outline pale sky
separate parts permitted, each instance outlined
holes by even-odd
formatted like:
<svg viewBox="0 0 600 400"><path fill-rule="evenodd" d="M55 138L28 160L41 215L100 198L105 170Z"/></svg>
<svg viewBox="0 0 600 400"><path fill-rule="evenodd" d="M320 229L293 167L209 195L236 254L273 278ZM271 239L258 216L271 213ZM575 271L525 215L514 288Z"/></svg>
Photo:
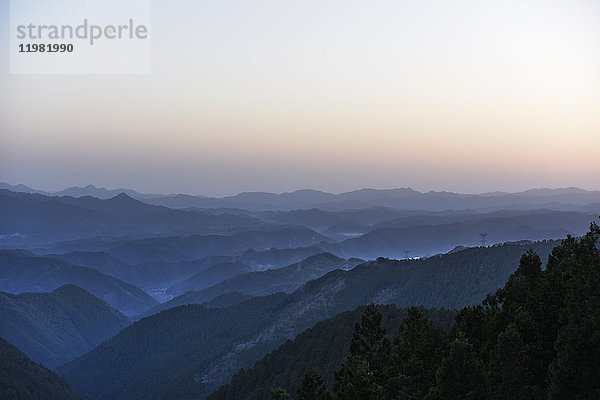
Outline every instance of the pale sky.
<svg viewBox="0 0 600 400"><path fill-rule="evenodd" d="M307 188L338 192L367 187L378 188L411 187L421 191L446 190L473 193L498 190L517 191L533 187L577 187L600 190L600 0L531 1L373 0L245 0L231 1L171 0L152 2L152 74L146 75L11 75L7 57L0 57L0 181L19 183L46 190L89 184L107 187L128 187L147 192L225 195L254 190L279 192ZM9 54L8 1L0 4L0 54Z"/></svg>

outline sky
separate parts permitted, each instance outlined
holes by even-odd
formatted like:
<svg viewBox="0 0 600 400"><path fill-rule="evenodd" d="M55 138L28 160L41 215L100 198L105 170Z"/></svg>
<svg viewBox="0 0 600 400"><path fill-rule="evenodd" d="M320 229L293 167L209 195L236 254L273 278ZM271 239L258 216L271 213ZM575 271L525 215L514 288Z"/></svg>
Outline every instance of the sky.
<svg viewBox="0 0 600 400"><path fill-rule="evenodd" d="M151 74L95 74L31 75L11 74L8 57L0 57L0 181L48 190L91 184L110 188L125 187L152 193L185 193L221 196L247 191L281 192L307 188L338 192L361 188L411 187L420 191L443 190L471 193L524 190L532 187L575 187L600 190L600 2L596 0L506 0L502 1L428 0L268 0L153 0L151 30ZM0 3L0 55L9 53L10 41L8 1Z"/></svg>

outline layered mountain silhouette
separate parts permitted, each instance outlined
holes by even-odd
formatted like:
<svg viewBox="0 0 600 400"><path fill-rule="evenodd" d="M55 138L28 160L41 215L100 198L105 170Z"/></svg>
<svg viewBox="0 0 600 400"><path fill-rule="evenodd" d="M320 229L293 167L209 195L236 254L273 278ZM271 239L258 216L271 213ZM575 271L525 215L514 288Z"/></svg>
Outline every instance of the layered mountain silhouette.
<svg viewBox="0 0 600 400"><path fill-rule="evenodd" d="M270 269L263 271L237 271L227 279L223 279L208 287L205 280L205 274L201 273L169 289L172 293L186 292L144 313L144 315L150 315L176 306L188 304L204 304L231 293L237 293L250 296L262 296L282 292L290 293L308 281L322 276L331 271L338 269L351 269L363 261L358 259L344 259L329 253L321 253L285 267ZM224 265L235 269L244 268L243 264ZM217 269L219 265L210 268Z"/></svg>
<svg viewBox="0 0 600 400"><path fill-rule="evenodd" d="M362 264L348 271L336 270L309 282L290 294L281 293L263 297L255 297L227 308L211 309L194 304L175 307L143 319L127 328L112 339L76 360L58 369L77 387L94 398L128 399L137 397L154 399L180 397L204 397L223 383L240 368L247 368L269 351L323 319L368 303L394 303L399 306L414 305L455 308L478 303L489 293L502 286L508 277L517 268L521 255L531 246L546 259L555 242L542 242L526 245L511 244L487 248L473 248L423 260L397 261L384 259Z"/></svg>
<svg viewBox="0 0 600 400"><path fill-rule="evenodd" d="M545 188L528 190L516 193L496 192L477 194L465 194L442 191L419 192L410 188L383 189L362 189L338 194L334 194L316 190L306 189L283 193L247 192L221 198L184 194L161 195L157 194L143 194L131 189L110 189L100 188L90 185L83 187L73 187L60 191L51 193L30 188L24 185L12 185L0 182L0 188L16 192L45 194L43 195L81 197L90 196L100 199L109 199L123 193L133 198L144 201L150 204L166 206L172 208L183 208L242 209L256 211L280 211L316 208L327 210L338 210L361 209L376 207L386 207L398 209L425 210L471 209L486 210L544 208L559 210L573 210L580 206L600 202L600 191L589 191L575 187L552 189Z"/></svg>
<svg viewBox="0 0 600 400"><path fill-rule="evenodd" d="M338 194L334 194L312 190L303 190L287 193L278 194L258 192L244 193L222 198L213 198L189 196L169 196L145 200L149 203L177 208L238 208L256 211L277 210L283 211L287 210L317 208L327 210L340 210L370 208L380 206L401 209L429 210L466 209L492 210L507 209L545 208L570 210L583 205L598 202L600 191L587 191L576 188L552 189L537 189L516 193L499 192L486 194L463 194L448 192L431 192L423 193L407 188L385 190L365 189Z"/></svg>
<svg viewBox="0 0 600 400"><path fill-rule="evenodd" d="M209 212L177 210L146 204L134 199L123 193L109 199L103 200L87 196L77 198L66 196L60 197L37 194L17 193L2 189L0 193L0 233L5 241L12 238L9 244L18 245L22 244L37 245L89 237L108 236L114 237L128 235L143 236L173 233L229 233L264 226L263 222L254 218L240 215L215 215Z"/></svg>
<svg viewBox="0 0 600 400"><path fill-rule="evenodd" d="M16 294L27 292L50 292L66 284L73 284L82 288L108 303L115 308L127 315L132 315L140 313L158 304L152 297L137 287L110 276L101 273L94 269L79 266L54 258L36 256L32 253L21 250L0 250L0 291Z"/></svg>
<svg viewBox="0 0 600 400"><path fill-rule="evenodd" d="M15 345L32 359L49 367L54 367L71 360L93 348L116 334L130 323L128 318L103 301L75 285L64 285L49 293L24 293L17 295L0 292L0 336Z"/></svg>

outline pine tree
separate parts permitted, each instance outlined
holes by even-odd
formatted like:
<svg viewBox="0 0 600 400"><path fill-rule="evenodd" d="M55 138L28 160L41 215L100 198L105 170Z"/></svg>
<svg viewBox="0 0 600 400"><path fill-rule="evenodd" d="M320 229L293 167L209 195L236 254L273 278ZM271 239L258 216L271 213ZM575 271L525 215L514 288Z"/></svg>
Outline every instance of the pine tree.
<svg viewBox="0 0 600 400"><path fill-rule="evenodd" d="M515 324L511 323L498 337L497 343L491 353L489 365L488 369L491 381L492 393L491 399L502 399L535 398L535 393L540 393L530 386L532 376L531 369L531 360Z"/></svg>
<svg viewBox="0 0 600 400"><path fill-rule="evenodd" d="M384 343L385 330L381 326L382 316L371 303L365 310L361 318L361 324L356 324L350 346L349 354L341 366L340 371L335 373L335 380L334 391L336 399L359 400L372 400L383 399L384 388L380 380L382 373L382 347Z"/></svg>
<svg viewBox="0 0 600 400"><path fill-rule="evenodd" d="M487 379L483 363L477 356L472 346L465 337L459 337L450 343L449 354L445 357L436 373L436 384L426 398L426 400L480 400L487 399Z"/></svg>
<svg viewBox="0 0 600 400"><path fill-rule="evenodd" d="M386 333L382 326L382 315L377 309L373 303L370 303L366 308L361 318L361 323L355 325L355 329L350 346L350 354L358 355L359 354L365 357L371 363L376 356L383 339Z"/></svg>
<svg viewBox="0 0 600 400"><path fill-rule="evenodd" d="M322 378L314 369L306 372L303 379L301 388L297 390L298 400L331 400L332 397L324 385Z"/></svg>
<svg viewBox="0 0 600 400"><path fill-rule="evenodd" d="M422 308L412 307L407 310L408 314L400 326L400 341L394 348L394 369L388 373L387 393L389 398L423 398L435 382L435 373L441 361L446 345L446 333L430 321Z"/></svg>

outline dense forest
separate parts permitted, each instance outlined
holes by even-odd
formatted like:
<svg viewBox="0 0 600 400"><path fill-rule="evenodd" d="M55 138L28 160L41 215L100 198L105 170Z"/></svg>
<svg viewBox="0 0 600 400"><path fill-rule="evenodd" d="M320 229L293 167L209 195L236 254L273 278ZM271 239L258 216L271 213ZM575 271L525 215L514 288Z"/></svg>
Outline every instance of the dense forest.
<svg viewBox="0 0 600 400"><path fill-rule="evenodd" d="M16 346L33 360L42 363L49 368L53 368L83 354L116 334L130 323L128 318L103 301L75 285L65 285L49 293L24 293L17 295L0 292L0 336Z"/></svg>
<svg viewBox="0 0 600 400"><path fill-rule="evenodd" d="M255 364L253 368L240 370L232 379L230 384L226 384L207 398L211 400L234 399L259 400L268 398L272 387L296 388L300 387L305 371L334 371L338 369L348 351L347 347L352 337L353 327L361 321L361 316L367 307L361 306L354 310L341 313L332 318L320 322L311 328L298 335L293 341L289 340ZM408 313L408 309L400 309L393 305L377 305L377 311L382 315L381 324L389 332L394 332L398 330ZM456 310L439 309L432 309L422 310L436 325L442 327L445 331L449 331L456 315ZM323 375L325 385L331 389L334 383L334 377L332 373Z"/></svg>
<svg viewBox="0 0 600 400"><path fill-rule="evenodd" d="M504 287L487 296L481 305L465 307L458 312L451 330L447 331L434 323L423 309L411 307L398 328L390 327L388 310L371 305L367 307L350 338L346 337L346 351L340 355L341 365L331 361L323 362L323 350L332 345L331 336L317 326L318 334L307 332L313 342L303 340L302 335L298 337L296 351L286 351L292 344L288 342L256 364L254 368L238 373L231 382L212 395L210 399L232 399L245 392L244 398L264 398L269 390L273 399L427 399L600 399L600 252L599 248L600 228L593 223L589 231L581 240L569 237L552 250L545 270L539 256L531 250L522 256L518 268L510 277ZM310 367L299 382L297 365ZM338 324L340 330L348 332L348 324ZM261 397L252 397L253 391Z"/></svg>
<svg viewBox="0 0 600 400"><path fill-rule="evenodd" d="M41 365L30 360L25 354L0 337L0 399L5 400L79 400L83 398L73 391L67 382L53 372L45 368Z"/></svg>

